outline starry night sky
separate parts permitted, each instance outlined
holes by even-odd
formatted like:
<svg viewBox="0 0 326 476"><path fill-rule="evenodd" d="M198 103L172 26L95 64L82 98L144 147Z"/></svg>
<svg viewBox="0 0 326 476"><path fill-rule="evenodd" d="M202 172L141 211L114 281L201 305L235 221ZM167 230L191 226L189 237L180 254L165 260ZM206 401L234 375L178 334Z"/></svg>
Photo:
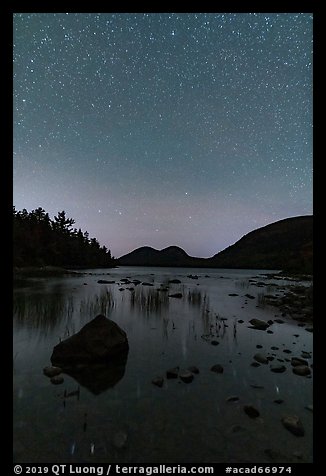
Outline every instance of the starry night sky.
<svg viewBox="0 0 326 476"><path fill-rule="evenodd" d="M224 13L151 13L147 14L77 13L14 14L14 204L17 209L42 207L52 216L63 209L76 220L75 226L95 237L117 257L141 246L148 245L159 249L171 245L181 246L189 255L208 257L230 245L250 231L283 218L312 213L312 15L307 13Z"/></svg>

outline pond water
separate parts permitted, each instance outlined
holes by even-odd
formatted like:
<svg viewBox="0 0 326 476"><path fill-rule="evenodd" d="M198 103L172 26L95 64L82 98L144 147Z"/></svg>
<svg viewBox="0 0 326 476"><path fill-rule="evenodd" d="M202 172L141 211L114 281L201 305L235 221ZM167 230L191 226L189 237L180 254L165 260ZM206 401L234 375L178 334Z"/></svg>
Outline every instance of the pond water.
<svg viewBox="0 0 326 476"><path fill-rule="evenodd" d="M83 463L98 462L135 464L236 462L271 463L312 462L312 410L305 407L312 405L312 378L294 375L290 361L291 357L300 357L303 351L312 353L312 334L296 323L282 316L284 322L271 324L272 333L250 328L249 320L253 318L268 320L280 315L277 309L264 306L263 293L282 293L281 286L290 282L269 279L263 270L237 270L121 267L116 269L86 270L84 275L49 278L31 278L14 289L13 335L14 339L14 462L42 463ZM114 321L127 333L130 349L126 358L113 368L95 369L82 376L64 374L64 383L54 386L43 373L43 368L49 365L53 347L61 340L67 338L101 312ZM195 365L199 370L191 383L166 378L166 370L178 366L183 370ZM306 431L303 437L295 436L282 426L281 418L287 415L298 415ZM274 362L257 367L251 366L257 351L274 358ZM244 405L253 405L261 415L251 419L244 411ZM287 367L283 374L270 371L270 364L281 363ZM123 277L149 283L154 286L123 284ZM152 380L157 376L165 377L162 388L153 385ZM215 363L223 366L223 373L217 374L210 370ZM110 284L98 284L99 279L114 281ZM182 293L182 298L168 297L175 293ZM227 401L230 396L238 397L238 401ZM176 278L182 283L167 283Z"/></svg>

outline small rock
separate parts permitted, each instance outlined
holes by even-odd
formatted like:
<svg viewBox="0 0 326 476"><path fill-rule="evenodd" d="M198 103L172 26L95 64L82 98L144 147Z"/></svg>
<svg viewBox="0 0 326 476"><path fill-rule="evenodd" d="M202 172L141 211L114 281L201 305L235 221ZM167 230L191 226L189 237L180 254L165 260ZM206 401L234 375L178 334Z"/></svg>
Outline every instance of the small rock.
<svg viewBox="0 0 326 476"><path fill-rule="evenodd" d="M212 340L211 343L211 345L215 345L213 346L219 345L219 342L215 340Z"/></svg>
<svg viewBox="0 0 326 476"><path fill-rule="evenodd" d="M268 362L268 360L265 355L261 354L262 353L258 353L256 354L255 354L253 358L258 362L262 364L267 364Z"/></svg>
<svg viewBox="0 0 326 476"><path fill-rule="evenodd" d="M97 283L102 284L113 284L116 282L114 281L102 280L98 280Z"/></svg>
<svg viewBox="0 0 326 476"><path fill-rule="evenodd" d="M224 371L223 367L219 364L216 364L212 366L210 370L216 373L223 373Z"/></svg>
<svg viewBox="0 0 326 476"><path fill-rule="evenodd" d="M53 377L59 375L61 372L62 374L62 369L60 367L52 366L48 366L43 369L44 376L45 375L48 377Z"/></svg>
<svg viewBox="0 0 326 476"><path fill-rule="evenodd" d="M280 404L284 402L284 400L282 399L276 399L275 398L274 403Z"/></svg>
<svg viewBox="0 0 326 476"><path fill-rule="evenodd" d="M253 328L261 330L266 330L269 326L270 325L266 322L259 319L254 319L256 318L249 320L250 324L252 324Z"/></svg>
<svg viewBox="0 0 326 476"><path fill-rule="evenodd" d="M166 377L169 379L177 378L179 374L179 368L178 366L173 368L172 368L166 371Z"/></svg>
<svg viewBox="0 0 326 476"><path fill-rule="evenodd" d="M159 387L162 387L164 382L164 379L161 377L155 377L152 381L153 384Z"/></svg>
<svg viewBox="0 0 326 476"><path fill-rule="evenodd" d="M126 447L127 441L127 434L123 431L118 431L114 436L112 440L112 443L114 447L118 449L122 449Z"/></svg>
<svg viewBox="0 0 326 476"><path fill-rule="evenodd" d="M186 369L194 374L199 374L199 369L195 366L191 366Z"/></svg>
<svg viewBox="0 0 326 476"><path fill-rule="evenodd" d="M256 348L263 348L263 346L259 344L258 345L257 343Z"/></svg>
<svg viewBox="0 0 326 476"><path fill-rule="evenodd" d="M226 401L229 402L234 402L239 401L239 397L237 396L231 396L227 398Z"/></svg>
<svg viewBox="0 0 326 476"><path fill-rule="evenodd" d="M228 296L235 297L236 296L240 296L238 294L234 293L229 293Z"/></svg>
<svg viewBox="0 0 326 476"><path fill-rule="evenodd" d="M271 330L267 330L268 335L269 334L273 334L274 332Z"/></svg>
<svg viewBox="0 0 326 476"><path fill-rule="evenodd" d="M308 405L304 407L306 409L312 412L313 412L313 405Z"/></svg>
<svg viewBox="0 0 326 476"><path fill-rule="evenodd" d="M191 383L194 377L193 373L189 372L191 371L183 370L185 371L180 372L179 376L182 381L186 383Z"/></svg>
<svg viewBox="0 0 326 476"><path fill-rule="evenodd" d="M283 365L274 364L270 366L270 370L273 372L278 373L282 373L286 371L286 367Z"/></svg>
<svg viewBox="0 0 326 476"><path fill-rule="evenodd" d="M311 357L311 353L303 351L302 350L301 357L302 357L306 359L310 359Z"/></svg>
<svg viewBox="0 0 326 476"><path fill-rule="evenodd" d="M176 293L168 295L168 297L177 298L182 298L182 296L183 298L182 293Z"/></svg>
<svg viewBox="0 0 326 476"><path fill-rule="evenodd" d="M311 372L310 368L306 365L301 365L293 367L293 373L300 376L307 376L311 374Z"/></svg>
<svg viewBox="0 0 326 476"><path fill-rule="evenodd" d="M294 356L291 360L291 365L294 367L299 366L303 366L301 365L307 366L308 364L309 363L305 360L301 358L295 357Z"/></svg>
<svg viewBox="0 0 326 476"><path fill-rule="evenodd" d="M182 282L178 279L174 279L167 281L171 284L179 284Z"/></svg>
<svg viewBox="0 0 326 476"><path fill-rule="evenodd" d="M245 321L241 319L240 318L237 322L241 324L242 323Z"/></svg>
<svg viewBox="0 0 326 476"><path fill-rule="evenodd" d="M269 320L266 322L270 325L274 324L274 321L270 319L271 320Z"/></svg>
<svg viewBox="0 0 326 476"><path fill-rule="evenodd" d="M243 408L245 413L251 418L255 418L259 417L260 414L258 410L252 406L250 405L245 405Z"/></svg>
<svg viewBox="0 0 326 476"><path fill-rule="evenodd" d="M250 365L253 367L259 367L260 365L260 363L256 362L252 362Z"/></svg>
<svg viewBox="0 0 326 476"><path fill-rule="evenodd" d="M283 352L288 354L292 353L292 351L288 349L284 349Z"/></svg>
<svg viewBox="0 0 326 476"><path fill-rule="evenodd" d="M275 346L272 346L271 349L274 350L279 350L279 347Z"/></svg>
<svg viewBox="0 0 326 476"><path fill-rule="evenodd" d="M154 286L153 283L145 282L140 283L143 285L141 286Z"/></svg>
<svg viewBox="0 0 326 476"><path fill-rule="evenodd" d="M312 333L313 331L313 327L309 327L305 328L306 331Z"/></svg>
<svg viewBox="0 0 326 476"><path fill-rule="evenodd" d="M283 426L289 431L296 436L304 436L305 433L303 425L298 416L295 415L291 416L286 416L281 419Z"/></svg>
<svg viewBox="0 0 326 476"><path fill-rule="evenodd" d="M255 296L249 295L251 294L247 294L244 296L250 299L255 299Z"/></svg>
<svg viewBox="0 0 326 476"><path fill-rule="evenodd" d="M273 361L274 359L274 357L272 356L267 356L267 360L269 361Z"/></svg>
<svg viewBox="0 0 326 476"><path fill-rule="evenodd" d="M60 375L55 375L57 376L52 377L50 380L52 384L57 385L62 384L64 382L64 378Z"/></svg>
<svg viewBox="0 0 326 476"><path fill-rule="evenodd" d="M284 320L283 320L279 318L278 319L274 319L274 322L281 324L284 323Z"/></svg>

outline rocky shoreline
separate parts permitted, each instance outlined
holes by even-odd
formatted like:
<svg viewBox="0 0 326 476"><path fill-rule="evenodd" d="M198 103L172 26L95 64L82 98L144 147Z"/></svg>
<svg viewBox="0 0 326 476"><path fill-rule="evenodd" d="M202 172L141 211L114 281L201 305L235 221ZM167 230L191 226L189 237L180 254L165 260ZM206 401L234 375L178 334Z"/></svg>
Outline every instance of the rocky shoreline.
<svg viewBox="0 0 326 476"><path fill-rule="evenodd" d="M310 285L295 284L283 285L272 285L276 288L275 292L262 295L261 304L272 306L278 308L282 317L293 319L303 326L306 324L313 325L313 282L312 277L309 278ZM299 279L292 279L294 282L299 281ZM289 278L280 278L285 279L289 280Z"/></svg>

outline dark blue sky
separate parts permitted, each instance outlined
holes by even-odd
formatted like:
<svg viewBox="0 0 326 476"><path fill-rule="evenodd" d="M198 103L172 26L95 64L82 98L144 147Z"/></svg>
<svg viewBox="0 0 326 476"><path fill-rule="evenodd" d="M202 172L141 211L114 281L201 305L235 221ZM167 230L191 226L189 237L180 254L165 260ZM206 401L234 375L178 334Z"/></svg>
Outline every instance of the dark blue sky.
<svg viewBox="0 0 326 476"><path fill-rule="evenodd" d="M24 14L14 14L14 204L17 209L42 207L52 215L63 209L76 220L77 225L111 249L113 256L119 256L139 246L149 245L159 249L171 245L181 246L191 255L210 256L236 241L251 230L286 217L312 213L312 15L305 13L258 14L210 13L64 14Z"/></svg>

